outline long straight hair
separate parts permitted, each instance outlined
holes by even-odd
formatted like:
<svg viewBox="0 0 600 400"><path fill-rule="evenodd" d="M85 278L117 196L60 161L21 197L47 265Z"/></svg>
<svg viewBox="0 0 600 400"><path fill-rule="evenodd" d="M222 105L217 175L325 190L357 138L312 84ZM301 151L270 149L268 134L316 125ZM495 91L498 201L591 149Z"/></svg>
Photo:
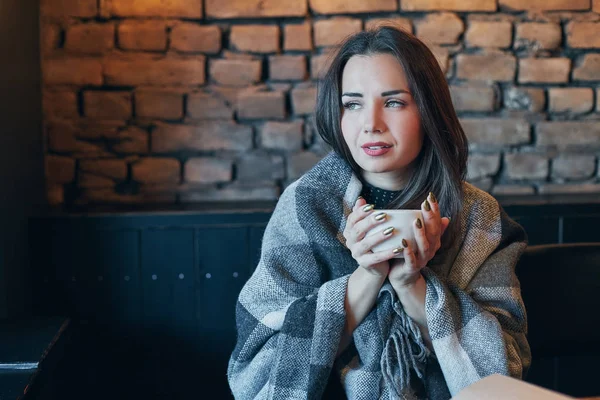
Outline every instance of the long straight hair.
<svg viewBox="0 0 600 400"><path fill-rule="evenodd" d="M341 125L342 110L341 87L343 71L349 59L354 56L366 56L380 54L389 54L395 57L403 68L412 95L419 111L424 138L421 151L414 163L413 173L401 193L389 204L388 208L420 208L421 203L426 199L429 192L433 192L438 199L441 215L452 218L446 237L455 238L460 222L457 217L462 207L463 195L462 184L465 178L468 153L468 143L453 106L447 82L436 58L424 43L411 34L390 26L383 26L376 29L358 33L345 40L339 48L318 88L316 111L316 123L319 134L332 149L348 162L357 176L362 179L362 171L353 158L342 134Z"/></svg>

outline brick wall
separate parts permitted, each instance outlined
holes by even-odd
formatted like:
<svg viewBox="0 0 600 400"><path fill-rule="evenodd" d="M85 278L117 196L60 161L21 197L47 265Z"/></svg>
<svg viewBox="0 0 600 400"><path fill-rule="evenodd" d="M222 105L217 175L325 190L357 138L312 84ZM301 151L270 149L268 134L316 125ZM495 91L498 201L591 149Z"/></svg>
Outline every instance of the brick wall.
<svg viewBox="0 0 600 400"><path fill-rule="evenodd" d="M471 144L468 180L496 194L600 193L600 121L600 0L141 0L41 0L44 126L48 196L52 204L191 202L208 200L275 199L283 187L309 169L327 151L315 131L312 117L318 76L326 65L332 46L347 35L388 20L413 32L431 46L450 82L453 100Z"/></svg>

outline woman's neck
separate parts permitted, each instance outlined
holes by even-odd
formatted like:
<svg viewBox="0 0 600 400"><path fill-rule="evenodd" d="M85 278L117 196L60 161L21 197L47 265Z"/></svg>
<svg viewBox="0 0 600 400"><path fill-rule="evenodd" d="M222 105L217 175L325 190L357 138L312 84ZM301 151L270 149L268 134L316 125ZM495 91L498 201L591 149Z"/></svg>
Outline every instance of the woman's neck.
<svg viewBox="0 0 600 400"><path fill-rule="evenodd" d="M403 189L406 184L407 180L404 173L400 171L396 171L379 173L375 173L363 171L363 179L369 184L377 188L392 191L397 191Z"/></svg>

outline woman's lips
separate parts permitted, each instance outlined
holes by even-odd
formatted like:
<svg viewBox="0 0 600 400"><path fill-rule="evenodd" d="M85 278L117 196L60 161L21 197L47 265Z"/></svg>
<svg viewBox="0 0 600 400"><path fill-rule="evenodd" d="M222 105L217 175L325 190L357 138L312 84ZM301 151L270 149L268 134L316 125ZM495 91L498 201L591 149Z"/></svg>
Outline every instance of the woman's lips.
<svg viewBox="0 0 600 400"><path fill-rule="evenodd" d="M361 146L365 153L370 156L380 156L385 154L391 149L391 145L381 142L377 142L375 143L367 143L362 146Z"/></svg>

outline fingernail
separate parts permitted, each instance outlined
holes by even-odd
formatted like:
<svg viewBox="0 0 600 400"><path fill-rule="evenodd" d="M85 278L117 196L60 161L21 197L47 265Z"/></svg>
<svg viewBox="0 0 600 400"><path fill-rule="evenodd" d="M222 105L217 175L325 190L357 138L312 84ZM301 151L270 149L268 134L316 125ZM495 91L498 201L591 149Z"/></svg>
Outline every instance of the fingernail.
<svg viewBox="0 0 600 400"><path fill-rule="evenodd" d="M372 211L374 209L374 205L372 204L368 204L363 207L363 211L366 212Z"/></svg>
<svg viewBox="0 0 600 400"><path fill-rule="evenodd" d="M364 198L362 196L358 196L356 200L356 202L357 202L362 199Z"/></svg>
<svg viewBox="0 0 600 400"><path fill-rule="evenodd" d="M393 249L393 253L396 254L403 252L404 249L400 247L399 248L395 248Z"/></svg>
<svg viewBox="0 0 600 400"><path fill-rule="evenodd" d="M419 217L416 221L416 225L418 229L422 229L422 224L420 219Z"/></svg>
<svg viewBox="0 0 600 400"><path fill-rule="evenodd" d="M429 201L426 199L424 203L424 209L427 211L431 211L431 207Z"/></svg>
<svg viewBox="0 0 600 400"><path fill-rule="evenodd" d="M402 239L402 245L404 248L408 247L408 242L404 239Z"/></svg>
<svg viewBox="0 0 600 400"><path fill-rule="evenodd" d="M394 230L394 227L390 227L386 229L383 232L383 234L387 236L391 234Z"/></svg>
<svg viewBox="0 0 600 400"><path fill-rule="evenodd" d="M437 203L437 200L434 194L432 193L434 192L430 192L430 194L429 192L430 198L433 203Z"/></svg>
<svg viewBox="0 0 600 400"><path fill-rule="evenodd" d="M385 212L382 212L378 214L374 217L376 221L381 221L385 219L387 215Z"/></svg>

